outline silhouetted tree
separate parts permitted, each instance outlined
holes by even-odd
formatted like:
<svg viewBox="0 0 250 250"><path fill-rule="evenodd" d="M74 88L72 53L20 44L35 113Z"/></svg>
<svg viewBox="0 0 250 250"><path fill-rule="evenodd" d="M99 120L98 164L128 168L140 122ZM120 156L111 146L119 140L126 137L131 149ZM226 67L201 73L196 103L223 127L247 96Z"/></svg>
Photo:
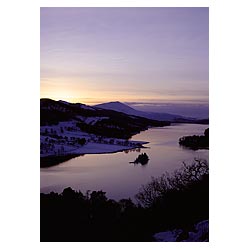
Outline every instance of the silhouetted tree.
<svg viewBox="0 0 250 250"><path fill-rule="evenodd" d="M149 158L147 154L145 153L143 153L139 155L134 162L131 162L136 164L141 163L143 165L147 164L149 160Z"/></svg>
<svg viewBox="0 0 250 250"><path fill-rule="evenodd" d="M209 137L209 128L207 128L204 133L205 137Z"/></svg>
<svg viewBox="0 0 250 250"><path fill-rule="evenodd" d="M86 139L85 138L81 138L77 140L78 144L82 145L82 147L85 143L86 145Z"/></svg>
<svg viewBox="0 0 250 250"><path fill-rule="evenodd" d="M188 165L184 164L184 167L171 175L167 173L157 178L152 178L152 181L146 185L142 186L139 193L135 196L140 204L151 212L152 227L156 227L159 228L159 225L163 225L161 230L180 228L190 230L190 227L199 221L208 219L209 199L208 163L203 160L195 160L194 164Z"/></svg>
<svg viewBox="0 0 250 250"><path fill-rule="evenodd" d="M40 206L41 204L41 227L41 241L153 241L152 235L163 230L178 228L183 229L184 233L180 236L178 240L185 239L185 233L197 222L208 218L208 164L202 160L195 160L194 164L188 165L184 164L183 168L177 171L172 175L166 174L157 178L153 178L150 183L142 187L140 191L136 197L139 203L135 205L131 199L122 199L118 202L107 198L105 192L101 191L88 191L84 194L69 187L64 189L62 193L58 194L53 192L49 194L41 194Z"/></svg>
<svg viewBox="0 0 250 250"><path fill-rule="evenodd" d="M163 176L157 177L152 177L151 182L147 184L142 186L140 192L136 195L136 199L138 200L140 204L146 207L151 206L158 198L163 196L170 191L175 190L185 190L189 184L195 181L200 181L204 176L208 175L208 165L207 160L195 159L193 163L188 165L183 161L183 167L177 170L171 175L167 172L162 175Z"/></svg>

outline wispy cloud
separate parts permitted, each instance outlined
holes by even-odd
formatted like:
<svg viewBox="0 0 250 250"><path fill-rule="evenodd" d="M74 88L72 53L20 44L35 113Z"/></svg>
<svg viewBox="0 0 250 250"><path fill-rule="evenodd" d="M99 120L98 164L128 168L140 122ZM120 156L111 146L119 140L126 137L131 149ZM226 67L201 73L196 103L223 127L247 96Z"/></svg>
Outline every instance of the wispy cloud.
<svg viewBox="0 0 250 250"><path fill-rule="evenodd" d="M86 99L92 97L96 100L107 100L118 99L123 101L160 102L175 102L208 101L208 8L41 8L41 95L57 96L65 95L65 99L69 97L66 92L70 92L74 99Z"/></svg>

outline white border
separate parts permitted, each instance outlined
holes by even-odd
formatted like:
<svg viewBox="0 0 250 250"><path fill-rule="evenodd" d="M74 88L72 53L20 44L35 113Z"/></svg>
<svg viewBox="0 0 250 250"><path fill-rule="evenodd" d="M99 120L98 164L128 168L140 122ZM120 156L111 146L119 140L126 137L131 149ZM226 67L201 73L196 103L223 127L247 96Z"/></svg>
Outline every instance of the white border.
<svg viewBox="0 0 250 250"><path fill-rule="evenodd" d="M247 86L249 82L249 35L249 9L246 1L196 0L172 0L112 1L48 0L40 1L28 0L18 1L10 0L2 3L0 12L1 44L1 116L1 131L3 135L1 143L2 160L1 165L1 214L1 249L77 249L98 247L99 248L135 248L142 247L146 249L223 249L249 249L248 237L249 229L249 196L248 192L249 166L248 160L249 150L248 142L249 132L248 122L249 92ZM210 149L210 243L75 243L40 243L39 226L40 215L39 206L40 177L39 166L39 55L40 50L39 31L40 6L46 7L53 6L130 6L135 7L139 6L200 7L210 6Z"/></svg>
<svg viewBox="0 0 250 250"><path fill-rule="evenodd" d="M207 0L84 0L86 1L80 0L59 0L61 1L53 0L40 0L40 6L43 7L98 7L165 7L208 7L211 3L211 1Z"/></svg>

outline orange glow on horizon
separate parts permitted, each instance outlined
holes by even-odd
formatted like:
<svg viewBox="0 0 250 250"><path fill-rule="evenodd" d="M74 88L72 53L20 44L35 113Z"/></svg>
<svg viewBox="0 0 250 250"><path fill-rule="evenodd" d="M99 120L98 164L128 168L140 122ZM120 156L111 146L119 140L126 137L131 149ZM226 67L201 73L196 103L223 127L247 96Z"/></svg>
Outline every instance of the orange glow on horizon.
<svg viewBox="0 0 250 250"><path fill-rule="evenodd" d="M141 93L140 90L135 89L133 90L119 90L121 91L113 90L108 90L105 88L105 84L98 84L101 86L100 89L96 88L96 83L93 83L93 85L83 83L81 79L49 79L41 78L40 91L40 98L49 98L55 100L63 100L74 103L81 103L89 105L93 105L102 103L115 101L126 102L131 102L164 103L208 103L208 96L197 96L173 95L168 95L167 92L159 93L155 94L150 91L145 92ZM74 84L70 83L74 82Z"/></svg>
<svg viewBox="0 0 250 250"><path fill-rule="evenodd" d="M163 99L159 99L155 98L154 99L150 98L137 98L125 97L118 98L118 97L114 95L110 96L102 97L99 96L99 98L95 97L85 97L87 98L81 97L76 97L68 95L69 94L63 95L58 94L52 95L54 94L50 95L41 95L40 98L49 98L58 101L58 100L62 100L67 101L73 103L81 103L89 105L94 105L102 103L110 102L115 101L123 102L127 102L158 103L194 103L201 104L208 103L208 100L204 99L192 99L187 97L183 97L182 99L178 98L168 97ZM95 95L90 95L93 96Z"/></svg>

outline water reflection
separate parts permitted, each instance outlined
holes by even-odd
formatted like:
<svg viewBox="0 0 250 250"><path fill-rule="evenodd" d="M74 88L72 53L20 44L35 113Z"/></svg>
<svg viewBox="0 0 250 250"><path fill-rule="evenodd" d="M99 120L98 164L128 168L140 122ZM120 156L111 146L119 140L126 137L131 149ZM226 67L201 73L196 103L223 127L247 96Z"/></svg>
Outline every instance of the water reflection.
<svg viewBox="0 0 250 250"><path fill-rule="evenodd" d="M203 158L208 160L208 150L201 150L195 151L181 148L178 142L180 137L188 135L202 135L208 126L195 124L180 124L163 128L153 128L132 137L132 140L143 141L149 141L148 148L138 148L112 154L97 154L81 156L47 169L41 169L41 191L46 192L55 191L60 192L66 187L70 186L75 189L85 192L87 190L102 190L106 192L108 197L115 199L133 197L138 191L141 185L145 184L151 180L151 176L160 176L166 171L171 172L178 168L182 167L182 162L191 163L194 158ZM139 164L135 165L129 163L137 158L140 153L147 153L150 159L148 163L143 166Z"/></svg>
<svg viewBox="0 0 250 250"><path fill-rule="evenodd" d="M126 154L127 154L131 152L141 152L141 148L133 148L135 149L130 149L122 151L125 153Z"/></svg>

